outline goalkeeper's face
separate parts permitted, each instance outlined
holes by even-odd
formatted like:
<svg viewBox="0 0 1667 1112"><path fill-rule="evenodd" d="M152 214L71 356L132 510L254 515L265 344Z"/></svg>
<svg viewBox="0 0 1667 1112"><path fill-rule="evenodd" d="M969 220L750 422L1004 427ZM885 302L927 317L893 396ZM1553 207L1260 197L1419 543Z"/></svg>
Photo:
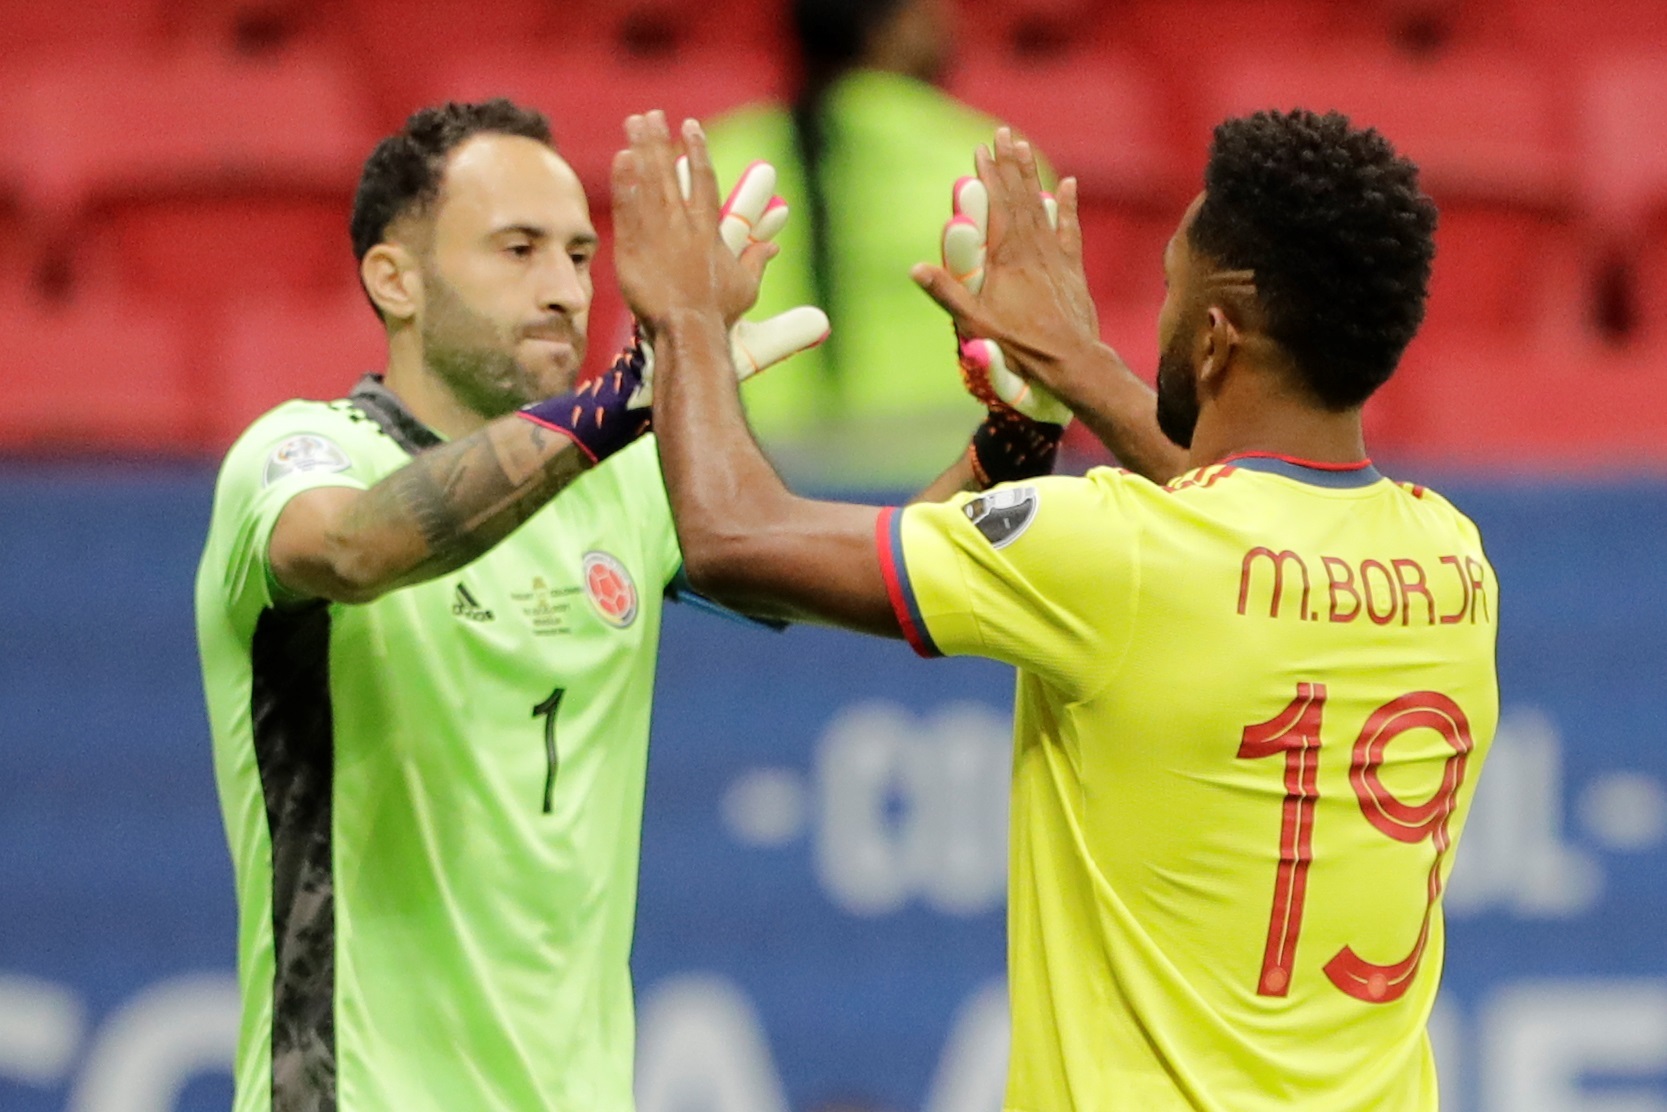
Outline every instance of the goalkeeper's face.
<svg viewBox="0 0 1667 1112"><path fill-rule="evenodd" d="M418 319L426 366L470 409L489 418L572 388L585 354L587 318L593 291L590 265L598 247L583 189L570 167L545 144L522 137L489 134L467 141L451 156L439 198L430 208L431 230L421 255L422 295Z"/></svg>

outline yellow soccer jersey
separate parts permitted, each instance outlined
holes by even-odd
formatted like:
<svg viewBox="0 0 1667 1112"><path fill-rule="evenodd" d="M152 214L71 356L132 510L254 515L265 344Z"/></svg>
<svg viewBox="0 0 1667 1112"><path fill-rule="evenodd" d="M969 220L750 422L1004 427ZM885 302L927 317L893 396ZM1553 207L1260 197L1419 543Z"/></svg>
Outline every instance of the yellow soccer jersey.
<svg viewBox="0 0 1667 1112"><path fill-rule="evenodd" d="M1329 468L1271 456L1245 456L1187 473L1164 488L1115 469L999 487L982 495L882 512L877 540L893 603L917 652L990 656L1018 666L1011 829L1009 960L1013 1034L1006 1107L1012 1110L1426 1112L1438 1104L1426 1027L1444 956L1440 895L1498 715L1495 645L1498 586L1474 525L1433 492L1386 480L1368 464Z"/></svg>

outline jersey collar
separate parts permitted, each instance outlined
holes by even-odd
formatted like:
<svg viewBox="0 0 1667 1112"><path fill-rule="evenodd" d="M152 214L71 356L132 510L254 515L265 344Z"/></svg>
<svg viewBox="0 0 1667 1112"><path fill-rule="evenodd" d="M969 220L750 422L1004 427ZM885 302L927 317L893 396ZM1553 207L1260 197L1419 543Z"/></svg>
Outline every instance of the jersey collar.
<svg viewBox="0 0 1667 1112"><path fill-rule="evenodd" d="M349 396L349 401L366 414L392 439L410 454L414 455L443 443L443 438L416 418L386 386L381 376L367 373L357 384Z"/></svg>
<svg viewBox="0 0 1667 1112"><path fill-rule="evenodd" d="M1383 477L1369 459L1351 463L1324 463L1271 453L1247 452L1229 456L1218 462L1236 468L1274 474L1308 484L1331 489L1352 489L1370 486Z"/></svg>

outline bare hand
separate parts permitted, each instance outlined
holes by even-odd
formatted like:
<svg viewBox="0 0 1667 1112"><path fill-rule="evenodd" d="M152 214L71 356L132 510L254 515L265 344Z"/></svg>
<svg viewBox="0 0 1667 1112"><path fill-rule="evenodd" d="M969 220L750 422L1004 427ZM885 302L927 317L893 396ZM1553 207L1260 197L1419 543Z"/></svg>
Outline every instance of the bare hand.
<svg viewBox="0 0 1667 1112"><path fill-rule="evenodd" d="M630 148L616 154L613 166L613 198L616 272L623 294L634 315L652 335L676 311L719 314L727 328L755 303L764 266L777 250L773 243L755 243L735 257L719 236L720 200L703 134L695 120L684 121L681 144L688 154L689 190L687 202L680 188L675 165L679 152L670 135L663 113L657 110L625 121Z"/></svg>
<svg viewBox="0 0 1667 1112"><path fill-rule="evenodd" d="M1058 193L1058 230L1049 223L1035 160L1028 143L1014 141L1007 128L997 130L994 154L982 149L977 154L978 175L989 194L988 251L982 288L976 296L941 267L921 263L911 272L914 279L953 319L962 336L990 339L1000 345L1011 367L1066 399L1081 395L1070 379L1072 367L1086 364L1078 355L1098 343L1097 317L1082 265L1081 233L1075 179L1066 179Z"/></svg>

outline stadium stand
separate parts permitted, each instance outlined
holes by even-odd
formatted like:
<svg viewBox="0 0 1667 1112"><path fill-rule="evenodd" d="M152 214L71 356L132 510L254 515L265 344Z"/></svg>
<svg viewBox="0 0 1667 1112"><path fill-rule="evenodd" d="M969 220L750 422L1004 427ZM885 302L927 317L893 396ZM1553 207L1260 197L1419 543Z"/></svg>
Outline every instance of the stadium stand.
<svg viewBox="0 0 1667 1112"><path fill-rule="evenodd" d="M172 304L189 316L216 300L227 285L257 289L314 287L338 266L345 235L345 214L359 166L375 138L368 119L336 70L315 60L294 57L279 65L246 64L206 51L175 56L163 67L136 56L79 55L16 75L0 108L0 130L10 177L45 230L44 242L68 251L71 270L82 280L112 280L131 293Z"/></svg>
<svg viewBox="0 0 1667 1112"><path fill-rule="evenodd" d="M631 93L671 93L678 101L690 94L704 102L730 106L699 94L708 80L721 97L739 84L748 96L774 91L782 46L782 16L772 5L744 0L711 0L696 7L667 0L514 0L486 5L467 0L424 0L424 18L415 19L406 0L353 0L350 21L354 54L373 63L367 68L384 123L393 128L412 111L438 97L465 94L453 90L478 88L487 64L501 62L507 85L557 97L551 104L566 107L574 94L598 79L606 84L588 90L609 105L626 98L639 110L645 102Z"/></svg>
<svg viewBox="0 0 1667 1112"><path fill-rule="evenodd" d="M374 320L354 287L344 228L354 180L371 143L423 102L504 93L543 107L590 193L595 223L607 239L607 169L625 113L654 105L705 116L783 88L783 5L772 0L502 0L116 0L97 6L13 5L0 55L0 314L0 374L22 399L0 427L0 450L192 451L219 445L246 416L283 393L331 390L380 349ZM1421 163L1443 215L1430 319L1395 382L1369 415L1375 438L1395 454L1457 453L1475 463L1533 452L1561 460L1617 444L1613 423L1654 430L1667 422L1659 341L1667 329L1667 217L1667 4L1650 0L1574 5L1562 0L1154 0L957 0L962 49L951 91L1032 136L1057 168L1080 177L1089 268L1106 336L1148 377L1156 360L1157 253L1198 180L1210 126L1224 115L1271 105L1336 106L1379 126ZM598 262L590 370L606 364L628 326L605 250ZM67 415L56 401L69 383L108 386L97 404ZM1200 36L1241 47L1199 63ZM111 331L132 337L121 361ZM1580 405L1553 402L1572 389Z"/></svg>
<svg viewBox="0 0 1667 1112"><path fill-rule="evenodd" d="M50 307L30 298L0 297L0 380L6 384L6 404L0 407L0 451L46 455L106 455L139 451L177 453L198 447L201 408L186 372L185 336L168 318L133 310L118 301L92 298L68 306Z"/></svg>
<svg viewBox="0 0 1667 1112"><path fill-rule="evenodd" d="M110 4L8 3L5 13L5 34L0 35L0 67L9 70L21 64L33 64L48 58L90 50L141 54L163 34L165 5L164 0L114 0Z"/></svg>
<svg viewBox="0 0 1667 1112"><path fill-rule="evenodd" d="M382 327L359 287L342 283L326 300L288 298L249 300L229 315L215 364L222 378L208 436L213 447L224 448L257 416L292 397L324 400L343 397L364 373L381 370L387 359Z"/></svg>
<svg viewBox="0 0 1667 1112"><path fill-rule="evenodd" d="M1083 28L1095 25L1100 7L1089 0L966 0L958 9L960 37L964 55L979 62L1000 65L1014 62L1031 63L1054 61L1081 54L1090 36L1083 35Z"/></svg>
<svg viewBox="0 0 1667 1112"><path fill-rule="evenodd" d="M974 106L1011 124L1036 143L1060 175L1078 177L1088 275L1098 303L1105 314L1132 314L1153 319L1164 295L1160 257L1178 216L1196 188L1174 141L1161 89L1147 71L1126 56L1098 55L1090 68L1066 58L1008 60L997 54L971 59L957 69L950 90ZM1073 91L1071 111L1061 112L1059 89L1068 84Z"/></svg>
<svg viewBox="0 0 1667 1112"><path fill-rule="evenodd" d="M1566 0L1492 0L1492 4L1481 5L1478 0L1468 0L1472 6L1500 6L1504 11L1513 37L1535 55L1553 63L1586 63L1613 55L1637 52L1641 44L1652 44L1657 50L1667 46L1667 5L1655 0L1601 0L1595 3L1571 3Z"/></svg>
<svg viewBox="0 0 1667 1112"><path fill-rule="evenodd" d="M1660 307L1667 304L1667 150L1660 138L1667 129L1667 60L1658 55L1632 55L1589 67L1583 90L1580 138L1585 189L1614 285L1605 323L1611 337L1648 347L1667 336L1667 319Z"/></svg>

